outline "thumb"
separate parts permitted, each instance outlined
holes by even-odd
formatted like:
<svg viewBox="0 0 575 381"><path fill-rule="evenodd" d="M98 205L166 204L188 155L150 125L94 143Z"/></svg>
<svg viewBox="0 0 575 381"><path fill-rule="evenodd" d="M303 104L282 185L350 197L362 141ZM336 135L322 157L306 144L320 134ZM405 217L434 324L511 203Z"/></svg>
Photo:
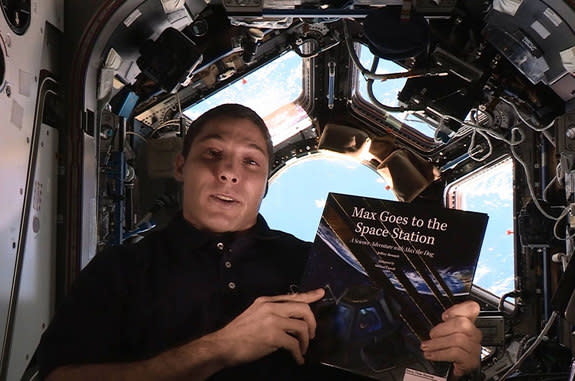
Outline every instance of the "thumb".
<svg viewBox="0 0 575 381"><path fill-rule="evenodd" d="M480 312L480 308L479 304L474 301L469 300L462 303L456 304L452 306L442 313L442 319L444 321L451 319L449 318L458 317L465 317L471 320L471 321L475 321Z"/></svg>

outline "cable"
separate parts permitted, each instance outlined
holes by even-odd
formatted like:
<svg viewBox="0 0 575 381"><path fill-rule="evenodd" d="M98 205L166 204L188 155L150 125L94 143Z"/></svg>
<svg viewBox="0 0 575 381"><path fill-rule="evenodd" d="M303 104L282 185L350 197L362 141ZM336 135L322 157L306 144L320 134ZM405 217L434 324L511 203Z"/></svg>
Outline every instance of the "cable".
<svg viewBox="0 0 575 381"><path fill-rule="evenodd" d="M520 133L520 140L509 140L502 135L496 132L491 129L483 127L476 122L474 123L470 123L459 119L450 115L437 114L442 118L453 120L457 122L463 126L473 129L481 130L490 136L498 140L502 141L511 146L518 145L524 141L524 136L518 128L514 128ZM465 129L460 129L454 136L460 136L465 134L469 131ZM473 109L469 112L475 113L480 111L477 109ZM512 129L512 139L514 131Z"/></svg>
<svg viewBox="0 0 575 381"><path fill-rule="evenodd" d="M548 214L540 205L533 189L532 181L530 172L525 163L518 155L513 148L521 143L525 140L524 133L517 127L511 128L511 139L509 140L492 130L480 126L476 121L476 117L472 117L473 123L468 123L450 115L439 114L441 119L450 119L456 121L462 125L476 130L485 132L487 135L504 142L508 144L513 157L521 166L525 174L527 184L530 195L535 205L544 217L556 221L564 217L565 210L560 217L555 217ZM468 132L468 131L463 128L456 132L455 136L460 136ZM480 111L476 109L473 109L472 114ZM560 239L556 234L556 238Z"/></svg>
<svg viewBox="0 0 575 381"><path fill-rule="evenodd" d="M505 293L500 297L498 305L498 310L499 312L503 312L504 311L504 307L505 301L508 297L516 297L520 295L520 294L518 290L515 290Z"/></svg>
<svg viewBox="0 0 575 381"><path fill-rule="evenodd" d="M166 127L172 126L176 126L178 127L181 125L178 123L172 122L170 123L164 123L159 126L156 128L151 132L150 131L149 137L153 137L158 131Z"/></svg>
<svg viewBox="0 0 575 381"><path fill-rule="evenodd" d="M547 333L556 319L558 315L556 311L553 312L545 326L537 338L533 343L524 353L519 359L502 377L500 381L506 380L522 363L536 348L540 343L543 339L543 338Z"/></svg>
<svg viewBox="0 0 575 381"><path fill-rule="evenodd" d="M470 115L472 121L475 126L472 135L470 145L468 149L468 153L471 159L477 162L483 162L491 155L493 151L493 147L490 139L488 134L484 131L477 127L481 127L476 117L477 109L475 112L471 112ZM475 145L475 137L476 133L480 134L486 141L488 146L488 150L486 154L479 158L476 158L473 152L473 149Z"/></svg>
<svg viewBox="0 0 575 381"><path fill-rule="evenodd" d="M473 124L463 121L450 115L440 114L440 121L439 126L440 128L445 120L453 120L464 126L472 128L471 142L468 151L469 156L474 160L480 162L486 160L493 153L493 148L489 136L509 144L512 155L516 161L520 163L524 171L530 195L536 206L543 216L554 221L558 221L560 219L550 215L542 208L537 199L534 192L530 173L524 161L518 156L513 147L523 142L525 137L521 130L515 126L511 131L511 140L506 139L503 135L497 133L490 129L481 127L475 119ZM360 71L366 80L367 84L368 95L371 101L377 106L388 112L402 112L413 110L402 106L397 107L385 105L378 101L373 92L373 81L376 79L390 79L385 75L378 75L374 73L378 64L378 57L374 56L371 71L364 68L358 58L352 45L349 30L347 25L347 21L343 20L343 24L345 44L354 64ZM538 127L534 126L525 119L513 103L502 97L498 98L511 106L518 117L525 125L535 131L541 132L546 130L553 126L554 121L543 127ZM488 147L488 152L481 157L477 158L474 151L475 143L475 139L477 132L486 140ZM461 129L454 136L460 136L468 131ZM472 120L475 113L480 111L476 109L472 109ZM437 135L439 128L437 128L434 138L438 139ZM560 217L563 218L565 214L564 211ZM422 105L421 109L427 108ZM557 236L554 228L554 235ZM516 135L520 138L515 139Z"/></svg>
<svg viewBox="0 0 575 381"><path fill-rule="evenodd" d="M387 112L404 112L408 110L408 108L401 106L389 106L382 103L376 98L373 92L373 84L374 78L369 78L371 79L366 79L367 85L368 96L373 103ZM372 63L372 71L375 71L379 63L379 57L374 56Z"/></svg>
<svg viewBox="0 0 575 381"><path fill-rule="evenodd" d="M127 130L126 135L131 135L136 136L143 140L146 143L149 141L142 135L138 133L132 131L128 131Z"/></svg>
<svg viewBox="0 0 575 381"><path fill-rule="evenodd" d="M405 72L381 74L376 74L376 66L370 70L366 69L361 63L352 44L352 41L346 21L343 21L344 33L344 41L349 54L354 64L366 80L379 80L383 81L391 79L404 78L411 78L431 76L444 76L450 73L442 68L426 68L411 70ZM374 58L380 58L374 55Z"/></svg>
<svg viewBox="0 0 575 381"><path fill-rule="evenodd" d="M566 207L557 219L553 227L553 234L555 238L561 241L565 241L571 239L575 237L575 233L571 235L569 235L565 237L560 237L558 233L557 232L557 227L558 227L561 220L569 213L570 209L569 207Z"/></svg>
<svg viewBox="0 0 575 381"><path fill-rule="evenodd" d="M554 183L558 181L557 179L557 175L555 175L550 181L544 189L543 192L543 200L547 202L547 193Z"/></svg>
<svg viewBox="0 0 575 381"><path fill-rule="evenodd" d="M555 121L555 120L552 121L547 125L543 127L536 127L534 126L525 119L521 114L515 105L510 101L502 97L499 97L499 99L511 106L518 117L524 124L530 128L535 131L541 132L546 130L550 128L554 125Z"/></svg>
<svg viewBox="0 0 575 381"><path fill-rule="evenodd" d="M483 162L491 155L493 151L493 147L491 141L488 136L485 132L478 129L473 129L470 144L468 150L469 157L473 160L477 162ZM473 150L475 146L475 138L476 134L481 135L486 141L488 146L488 150L485 155L479 158L475 157Z"/></svg>
<svg viewBox="0 0 575 381"><path fill-rule="evenodd" d="M320 52L320 44L319 40L313 37L307 37L301 39L301 43L298 44L295 42L290 43L290 46L296 54L302 58L313 58L317 56ZM310 53L303 53L300 47L305 44L310 42L314 43L311 45L314 47Z"/></svg>
<svg viewBox="0 0 575 381"><path fill-rule="evenodd" d="M489 135L508 144L513 157L522 167L524 171L529 192L534 204L544 217L556 221L559 219L550 215L542 208L537 198L533 189L532 181L530 172L525 163L518 155L515 151L514 147L524 141L525 137L522 131L517 127L511 128L511 140L509 140L489 129L481 127L477 124L472 124L459 120L459 119L449 115L441 115L442 118L454 120L463 125L472 128L483 131ZM456 132L456 136L461 135L468 131L460 131ZM515 137L519 135L519 139Z"/></svg>
<svg viewBox="0 0 575 381"><path fill-rule="evenodd" d="M564 217L563 212L560 217L555 217L550 215L541 207L533 189L532 181L531 176L529 169L523 160L519 158L518 154L516 153L513 145L511 145L510 150L515 160L520 164L524 171L529 192L532 199L535 205L542 215L547 218L556 221ZM512 128L512 136L514 131L521 131L517 128Z"/></svg>
<svg viewBox="0 0 575 381"><path fill-rule="evenodd" d="M178 108L179 113L178 124L180 128L180 137L184 137L186 133L185 128L185 124L183 115L182 110L180 97L179 96L179 92L176 92L176 97Z"/></svg>

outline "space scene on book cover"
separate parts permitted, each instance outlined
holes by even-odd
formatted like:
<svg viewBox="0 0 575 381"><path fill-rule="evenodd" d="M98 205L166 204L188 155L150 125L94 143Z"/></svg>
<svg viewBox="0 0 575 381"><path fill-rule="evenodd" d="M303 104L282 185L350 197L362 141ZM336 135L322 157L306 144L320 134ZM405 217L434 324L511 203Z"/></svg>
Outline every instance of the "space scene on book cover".
<svg viewBox="0 0 575 381"><path fill-rule="evenodd" d="M463 301L469 294L487 221L486 214L446 209L439 206L420 206L392 201L329 193L300 287L303 291L321 287L327 291L325 297L312 306L318 323L316 338L312 343L309 354L310 359L368 377L383 380L403 380L407 369L446 378L450 364L426 361L420 349L420 342L428 339L431 328L441 322L441 313L453 304Z"/></svg>

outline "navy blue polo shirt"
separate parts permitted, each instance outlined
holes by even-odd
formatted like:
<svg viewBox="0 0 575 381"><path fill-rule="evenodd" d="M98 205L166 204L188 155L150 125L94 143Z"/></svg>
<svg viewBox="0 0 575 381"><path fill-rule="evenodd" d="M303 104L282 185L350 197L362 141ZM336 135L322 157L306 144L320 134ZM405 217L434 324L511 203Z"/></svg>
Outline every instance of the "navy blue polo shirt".
<svg viewBox="0 0 575 381"><path fill-rule="evenodd" d="M111 248L97 255L82 272L43 336L38 351L40 374L42 379L52 370L61 365L133 361L145 359L221 328L246 309L257 297L285 294L293 290L302 275L310 244L283 232L270 230L263 218L259 215L256 225L247 232L224 234L211 234L198 231L179 215L164 229L150 234L136 244ZM220 372L212 379L295 379L302 370L287 351L280 350L258 361Z"/></svg>

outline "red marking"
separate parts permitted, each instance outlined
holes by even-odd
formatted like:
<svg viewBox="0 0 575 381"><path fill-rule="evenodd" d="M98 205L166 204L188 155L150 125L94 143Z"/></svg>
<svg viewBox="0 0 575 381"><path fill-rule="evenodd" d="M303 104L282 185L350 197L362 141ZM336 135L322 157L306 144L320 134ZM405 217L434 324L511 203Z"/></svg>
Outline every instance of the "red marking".
<svg viewBox="0 0 575 381"><path fill-rule="evenodd" d="M507 230L506 233L507 235L511 235L515 233L511 230Z"/></svg>
<svg viewBox="0 0 575 381"><path fill-rule="evenodd" d="M248 81L244 78L242 78L242 84L244 84L244 86L247 82Z"/></svg>
<svg viewBox="0 0 575 381"><path fill-rule="evenodd" d="M388 185L386 185L385 188L386 190L390 190L392 188Z"/></svg>

